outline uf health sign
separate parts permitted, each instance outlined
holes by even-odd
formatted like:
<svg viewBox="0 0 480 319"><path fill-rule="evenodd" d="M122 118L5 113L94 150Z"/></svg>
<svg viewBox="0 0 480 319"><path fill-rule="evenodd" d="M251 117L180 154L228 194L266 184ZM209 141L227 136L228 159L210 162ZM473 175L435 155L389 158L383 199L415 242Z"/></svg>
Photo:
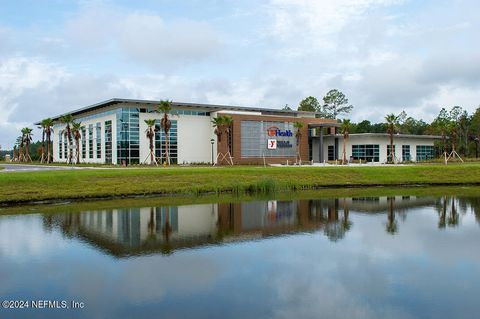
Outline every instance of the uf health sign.
<svg viewBox="0 0 480 319"><path fill-rule="evenodd" d="M267 135L270 137L292 137L293 135L292 131L290 130L281 130L277 127L276 126L272 126L267 129Z"/></svg>
<svg viewBox="0 0 480 319"><path fill-rule="evenodd" d="M267 128L267 134L269 138L267 140L267 149L272 150L274 150L278 148L291 148L293 145L287 140L278 140L271 137L275 137L286 138L294 136L291 130L282 130L275 126L274 126Z"/></svg>

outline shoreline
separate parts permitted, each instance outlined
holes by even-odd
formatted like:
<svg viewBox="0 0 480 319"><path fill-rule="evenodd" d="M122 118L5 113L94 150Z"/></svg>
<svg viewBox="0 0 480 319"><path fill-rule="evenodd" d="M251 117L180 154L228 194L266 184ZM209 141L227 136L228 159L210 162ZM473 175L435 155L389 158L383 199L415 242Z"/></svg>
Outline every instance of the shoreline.
<svg viewBox="0 0 480 319"><path fill-rule="evenodd" d="M411 187L480 186L480 164L465 164L463 165L451 165L364 167L324 167L320 168L254 167L192 168L187 169L179 168L165 169L161 168L116 170L103 169L87 170L57 170L53 171L4 173L0 175L0 206L5 207L32 204L45 204L113 199L145 197L190 197L210 195L254 195L312 190L328 190L391 187L402 188Z"/></svg>

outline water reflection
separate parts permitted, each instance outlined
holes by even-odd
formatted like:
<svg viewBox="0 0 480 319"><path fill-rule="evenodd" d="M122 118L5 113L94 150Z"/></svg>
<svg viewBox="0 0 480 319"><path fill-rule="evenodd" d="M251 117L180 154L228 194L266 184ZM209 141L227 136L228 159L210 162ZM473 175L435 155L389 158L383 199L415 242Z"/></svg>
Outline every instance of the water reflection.
<svg viewBox="0 0 480 319"><path fill-rule="evenodd" d="M118 257L159 252L169 254L175 250L213 244L229 243L234 241L255 240L272 236L286 235L291 233L321 231L333 242L341 240L354 225L349 218L350 212L361 213L386 213L385 229L388 234L394 235L400 232L399 217L403 222L406 218L406 212L419 207L434 206L439 215L438 228L458 226L459 222L459 211L465 215L468 206L472 206L476 219L480 222L479 202L477 198L434 197L391 196L389 197L367 197L311 200L296 200L286 201L276 200L233 203L219 203L183 206L170 206L101 210L49 215L43 215L43 225L48 231L57 226L65 236L80 238L111 254Z"/></svg>
<svg viewBox="0 0 480 319"><path fill-rule="evenodd" d="M477 318L480 310L476 297L480 292L480 256L476 253L480 235L480 198L453 196L433 197L386 196L327 199L295 200L260 200L248 202L108 209L85 211L69 206L63 210L75 209L79 212L0 216L0 300L77 300L85 302L87 307L80 311L63 312L55 309L39 312L35 309L0 312L0 317L27 318L42 316L46 318L280 318Z"/></svg>

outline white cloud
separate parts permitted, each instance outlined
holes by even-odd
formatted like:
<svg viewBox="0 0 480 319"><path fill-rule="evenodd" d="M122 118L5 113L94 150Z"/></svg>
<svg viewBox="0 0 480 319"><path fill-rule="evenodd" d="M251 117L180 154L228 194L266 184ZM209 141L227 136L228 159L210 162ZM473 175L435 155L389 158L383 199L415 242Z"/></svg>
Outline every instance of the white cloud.
<svg viewBox="0 0 480 319"><path fill-rule="evenodd" d="M65 38L73 49L87 52L104 52L105 54L120 55L138 64L169 69L180 66L186 63L198 62L211 57L215 57L222 47L221 35L206 22L180 18L172 20L166 20L159 15L150 12L136 11L126 11L116 7L96 4L84 6L80 12L67 22Z"/></svg>

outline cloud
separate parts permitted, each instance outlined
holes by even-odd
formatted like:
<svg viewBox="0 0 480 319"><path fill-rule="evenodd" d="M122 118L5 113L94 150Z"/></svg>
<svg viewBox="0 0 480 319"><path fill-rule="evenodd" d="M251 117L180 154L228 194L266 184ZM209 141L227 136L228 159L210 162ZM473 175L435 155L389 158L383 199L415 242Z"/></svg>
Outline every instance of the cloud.
<svg viewBox="0 0 480 319"><path fill-rule="evenodd" d="M109 54L122 56L131 62L152 67L168 69L186 64L199 62L218 55L222 47L222 39L220 34L206 22L180 18L176 19L166 20L159 15L151 12L135 11L127 11L117 7L95 4L90 4L83 7L81 11L66 23L65 39L74 50L81 50L87 53L100 51Z"/></svg>
<svg viewBox="0 0 480 319"><path fill-rule="evenodd" d="M397 0L368 0L360 1L350 0L328 1L306 0L302 1L290 0L270 0L270 14L273 20L271 28L271 32L277 39L290 45L299 41L309 46L310 51L325 50L329 51L337 48L340 44L332 39L347 26L356 20L364 20L367 15L374 9L397 4L405 2Z"/></svg>

